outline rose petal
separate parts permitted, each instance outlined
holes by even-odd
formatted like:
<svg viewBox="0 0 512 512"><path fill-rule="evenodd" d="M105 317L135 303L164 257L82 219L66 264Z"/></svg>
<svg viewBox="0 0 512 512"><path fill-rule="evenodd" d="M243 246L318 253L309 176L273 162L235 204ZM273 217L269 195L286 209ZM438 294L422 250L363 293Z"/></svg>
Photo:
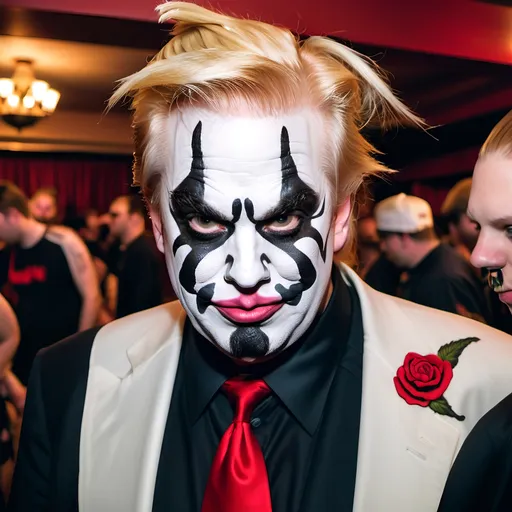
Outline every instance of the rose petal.
<svg viewBox="0 0 512 512"><path fill-rule="evenodd" d="M424 383L428 383L430 380L430 375L425 373L420 373L422 374L419 374L417 379L413 382L420 384Z"/></svg>
<svg viewBox="0 0 512 512"><path fill-rule="evenodd" d="M428 406L429 401L416 398L410 395L405 389L402 385L398 377L394 377L394 382L396 390L399 396L406 401L407 404L412 405L418 405L424 407Z"/></svg>
<svg viewBox="0 0 512 512"><path fill-rule="evenodd" d="M431 401L436 400L442 396L448 387L452 379L453 375L453 370L451 364L447 361L443 361L443 367L441 372L442 376L441 381L439 385L427 392L421 393L421 396Z"/></svg>
<svg viewBox="0 0 512 512"><path fill-rule="evenodd" d="M400 367L397 372L396 376L399 380L401 384L406 391L410 396L420 400L429 400L427 395L430 390L428 390L426 394L425 391L419 390L413 383L409 382L406 378L405 372L403 367Z"/></svg>
<svg viewBox="0 0 512 512"><path fill-rule="evenodd" d="M441 368L443 365L444 361L438 356L434 354L430 354L426 356L425 355L425 359L431 364L439 368Z"/></svg>
<svg viewBox="0 0 512 512"><path fill-rule="evenodd" d="M413 376L413 380L415 380L421 378L422 373L421 369L423 364L424 364L424 360L422 359L416 358L411 361L410 368L411 375Z"/></svg>
<svg viewBox="0 0 512 512"><path fill-rule="evenodd" d="M413 375L412 375L410 367L416 359L422 359L422 356L418 354L411 352L406 355L403 366L405 369L406 374L407 378L409 381L413 381L414 379Z"/></svg>
<svg viewBox="0 0 512 512"><path fill-rule="evenodd" d="M414 383L418 388L422 389L428 387L437 387L441 381L442 377L442 370L432 365L433 373L432 379L426 382L415 381Z"/></svg>

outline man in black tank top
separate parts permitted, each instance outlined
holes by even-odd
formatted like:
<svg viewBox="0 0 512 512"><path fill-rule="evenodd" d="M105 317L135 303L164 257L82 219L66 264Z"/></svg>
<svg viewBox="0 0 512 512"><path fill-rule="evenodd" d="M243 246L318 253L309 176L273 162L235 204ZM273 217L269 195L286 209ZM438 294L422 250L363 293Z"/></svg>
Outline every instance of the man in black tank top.
<svg viewBox="0 0 512 512"><path fill-rule="evenodd" d="M87 329L95 325L100 299L99 289L92 260L87 248L75 232L62 226L46 226L30 217L27 199L17 187L7 182L0 182L0 240L7 244L3 257L5 261L0 283L17 316L21 331L21 341L13 362L13 370L23 383L27 382L33 359L38 351L78 331Z"/></svg>

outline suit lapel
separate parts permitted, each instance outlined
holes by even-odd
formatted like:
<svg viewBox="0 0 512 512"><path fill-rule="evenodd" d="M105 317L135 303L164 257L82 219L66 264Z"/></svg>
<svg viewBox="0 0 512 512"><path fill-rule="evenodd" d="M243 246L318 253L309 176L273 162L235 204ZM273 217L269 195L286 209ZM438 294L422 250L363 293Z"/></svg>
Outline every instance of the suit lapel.
<svg viewBox="0 0 512 512"><path fill-rule="evenodd" d="M165 425L170 403L180 353L184 313L177 304L170 304L144 313L145 317L136 315L114 325L114 329L104 328L98 335L93 348L82 425L80 455L79 498L80 510L84 512L96 512L100 510L122 510L126 512L151 512L156 475Z"/></svg>
<svg viewBox="0 0 512 512"><path fill-rule="evenodd" d="M125 319L99 331L92 350L82 426L80 452L79 499L81 512L96 512L100 510L122 510L126 512L151 512L160 451L178 363L185 315L179 304L173 303ZM342 266L342 275L358 292L363 313L364 343L363 383L358 459L354 505L354 512L372 512L379 510L430 512L436 509L457 447L459 430L453 422L437 415L430 409L407 405L397 394L393 382L393 377L408 351L414 350L419 337L416 326L401 310L399 303L369 288L347 267ZM420 343L419 352L427 345Z"/></svg>
<svg viewBox="0 0 512 512"><path fill-rule="evenodd" d="M393 379L407 352L413 351L419 337L416 326L401 310L398 303L367 287L351 270L343 265L342 274L356 289L361 301L364 333L363 384L358 459L354 505L354 512L373 512L377 510L392 510L396 512L430 512L437 509L444 485L456 452L460 430L450 421L438 415L428 408L408 405L396 392Z"/></svg>

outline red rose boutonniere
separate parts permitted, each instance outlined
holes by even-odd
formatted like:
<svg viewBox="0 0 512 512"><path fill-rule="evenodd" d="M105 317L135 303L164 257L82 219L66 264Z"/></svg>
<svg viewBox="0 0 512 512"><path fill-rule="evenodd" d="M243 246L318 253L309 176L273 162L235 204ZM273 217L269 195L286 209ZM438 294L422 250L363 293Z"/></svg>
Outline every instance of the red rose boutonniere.
<svg viewBox="0 0 512 512"><path fill-rule="evenodd" d="M441 347L437 355L431 354L424 356L411 352L406 355L403 366L399 368L394 379L395 387L400 397L404 399L409 405L418 405L422 407L428 407L438 414L445 415L463 421L465 417L455 413L443 395L452 380L453 374L453 368L457 365L459 358L463 351L469 344L480 340L475 337L470 337L451 342Z"/></svg>

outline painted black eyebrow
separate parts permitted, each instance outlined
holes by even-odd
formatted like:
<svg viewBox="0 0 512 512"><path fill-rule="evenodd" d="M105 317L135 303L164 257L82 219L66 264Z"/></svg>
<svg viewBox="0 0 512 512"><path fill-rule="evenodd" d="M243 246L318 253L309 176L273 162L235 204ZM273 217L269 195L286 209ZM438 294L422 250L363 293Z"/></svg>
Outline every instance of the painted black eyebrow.
<svg viewBox="0 0 512 512"><path fill-rule="evenodd" d="M230 220L217 210L204 202L203 199L192 193L182 190L176 190L170 194L170 198L173 210L179 212L184 215L191 214L196 214L202 217L226 223L230 222Z"/></svg>
<svg viewBox="0 0 512 512"><path fill-rule="evenodd" d="M319 197L317 193L310 189L304 189L294 196L282 198L276 206L266 212L262 220L269 220L294 211L304 211L304 204L309 204L307 210L317 210L319 203ZM310 207L314 205L314 208Z"/></svg>

